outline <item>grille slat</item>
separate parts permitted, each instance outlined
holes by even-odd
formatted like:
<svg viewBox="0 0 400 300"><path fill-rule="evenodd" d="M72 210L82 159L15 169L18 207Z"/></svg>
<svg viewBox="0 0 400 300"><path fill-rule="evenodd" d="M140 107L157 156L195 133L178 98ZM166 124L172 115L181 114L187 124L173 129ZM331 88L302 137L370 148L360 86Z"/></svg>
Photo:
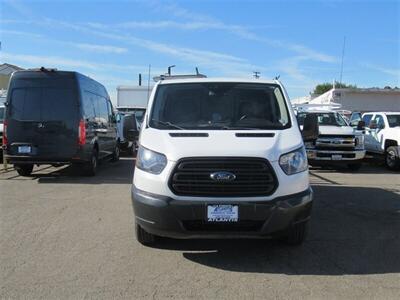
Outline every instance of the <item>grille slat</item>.
<svg viewBox="0 0 400 300"><path fill-rule="evenodd" d="M277 187L277 182L275 174L271 166L267 160L259 158L223 157L213 157L209 158L186 158L179 161L171 175L170 180L170 188L176 195L197 196L221 196L232 197L255 196L267 196L272 194ZM225 171L233 173L236 177L232 182L222 182L216 181L210 178L210 174L220 171Z"/></svg>

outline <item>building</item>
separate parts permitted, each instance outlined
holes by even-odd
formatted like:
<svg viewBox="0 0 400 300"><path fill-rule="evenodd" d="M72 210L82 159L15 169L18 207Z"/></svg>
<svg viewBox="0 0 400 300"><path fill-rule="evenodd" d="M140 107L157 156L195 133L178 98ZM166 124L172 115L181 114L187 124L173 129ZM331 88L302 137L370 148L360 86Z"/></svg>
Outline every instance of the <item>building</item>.
<svg viewBox="0 0 400 300"><path fill-rule="evenodd" d="M400 89L396 88L392 89L364 88L357 88L353 89L345 88L333 88L327 92L313 99L308 103L313 104L323 104L340 103L342 109L352 111L359 111L363 112L368 111L400 111Z"/></svg>
<svg viewBox="0 0 400 300"><path fill-rule="evenodd" d="M11 64L5 63L1 64L0 65L0 90L7 90L9 81L12 73L19 70L23 70L23 69L17 66Z"/></svg>

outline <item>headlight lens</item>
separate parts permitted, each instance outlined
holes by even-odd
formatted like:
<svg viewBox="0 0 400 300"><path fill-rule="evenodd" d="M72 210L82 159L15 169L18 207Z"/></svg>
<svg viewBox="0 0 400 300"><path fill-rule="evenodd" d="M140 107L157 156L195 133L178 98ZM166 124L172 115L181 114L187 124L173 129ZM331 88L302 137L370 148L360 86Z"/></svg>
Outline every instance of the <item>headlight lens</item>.
<svg viewBox="0 0 400 300"><path fill-rule="evenodd" d="M364 135L359 135L361 136L356 136L356 148L359 149L364 149Z"/></svg>
<svg viewBox="0 0 400 300"><path fill-rule="evenodd" d="M160 174L164 169L167 164L167 159L165 155L148 149L144 147L140 146L139 147L136 160L136 167L137 167L142 170L153 174Z"/></svg>
<svg viewBox="0 0 400 300"><path fill-rule="evenodd" d="M288 153L282 155L279 160L279 163L283 171L288 175L290 175L302 172L307 170L308 166L307 155L304 147L302 147L298 149Z"/></svg>

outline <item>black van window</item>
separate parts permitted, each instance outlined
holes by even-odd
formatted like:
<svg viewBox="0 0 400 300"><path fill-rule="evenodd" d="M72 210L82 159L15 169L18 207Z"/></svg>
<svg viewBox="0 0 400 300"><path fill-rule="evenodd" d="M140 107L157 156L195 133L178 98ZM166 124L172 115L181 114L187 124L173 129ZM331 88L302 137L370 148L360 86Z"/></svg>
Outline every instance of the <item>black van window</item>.
<svg viewBox="0 0 400 300"><path fill-rule="evenodd" d="M49 121L66 120L74 119L77 109L77 105L72 89L44 88L42 89L41 112L41 116L42 120Z"/></svg>
<svg viewBox="0 0 400 300"><path fill-rule="evenodd" d="M97 105L96 106L96 114L100 121L104 123L108 123L108 113L107 100L104 98L100 96L96 96Z"/></svg>
<svg viewBox="0 0 400 300"><path fill-rule="evenodd" d="M42 88L19 88L12 91L11 100L11 105L10 112L13 119L25 121L41 121L40 111L41 103L41 98Z"/></svg>
<svg viewBox="0 0 400 300"><path fill-rule="evenodd" d="M95 117L95 109L93 101L94 95L90 93L85 91L84 93L83 100L83 107L85 118L92 119L96 118Z"/></svg>
<svg viewBox="0 0 400 300"><path fill-rule="evenodd" d="M5 109L4 107L0 107L0 122L2 123L4 119Z"/></svg>
<svg viewBox="0 0 400 300"><path fill-rule="evenodd" d="M11 101L10 116L11 118L22 121L54 121L74 118L75 114L76 103L72 89L46 88L17 88L12 91Z"/></svg>
<svg viewBox="0 0 400 300"><path fill-rule="evenodd" d="M113 110L111 102L107 100L108 109L109 117L109 121L113 121L111 120L115 119Z"/></svg>

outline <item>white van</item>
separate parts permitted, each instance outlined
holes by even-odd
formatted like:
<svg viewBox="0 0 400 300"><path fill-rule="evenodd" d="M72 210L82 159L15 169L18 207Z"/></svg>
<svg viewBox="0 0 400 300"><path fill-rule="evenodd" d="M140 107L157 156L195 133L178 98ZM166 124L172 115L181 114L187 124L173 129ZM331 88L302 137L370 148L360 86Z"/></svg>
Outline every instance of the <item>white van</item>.
<svg viewBox="0 0 400 300"><path fill-rule="evenodd" d="M137 240L143 244L151 244L160 236L175 238L205 238L282 237L291 244L299 244L304 240L312 205L312 190L309 183L307 157L300 131L286 92L279 81L192 78L188 79L165 79L158 82L152 92L140 134L139 147L133 181L132 198L135 215ZM306 121L304 132L310 138L316 138L318 134L317 120L311 123Z"/></svg>

